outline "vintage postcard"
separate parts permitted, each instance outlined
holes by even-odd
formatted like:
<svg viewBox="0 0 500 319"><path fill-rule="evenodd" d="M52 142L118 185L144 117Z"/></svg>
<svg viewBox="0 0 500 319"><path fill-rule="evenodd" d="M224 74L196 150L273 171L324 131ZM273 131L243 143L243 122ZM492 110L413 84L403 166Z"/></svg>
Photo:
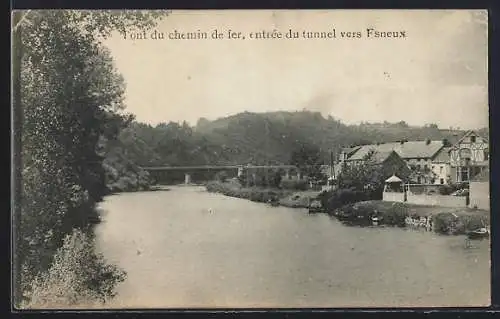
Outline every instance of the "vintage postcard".
<svg viewBox="0 0 500 319"><path fill-rule="evenodd" d="M272 10L115 11L27 10L13 12L12 32L14 151L14 298L18 308L296 308L489 306L490 302L490 231L488 89L488 13L484 10Z"/></svg>

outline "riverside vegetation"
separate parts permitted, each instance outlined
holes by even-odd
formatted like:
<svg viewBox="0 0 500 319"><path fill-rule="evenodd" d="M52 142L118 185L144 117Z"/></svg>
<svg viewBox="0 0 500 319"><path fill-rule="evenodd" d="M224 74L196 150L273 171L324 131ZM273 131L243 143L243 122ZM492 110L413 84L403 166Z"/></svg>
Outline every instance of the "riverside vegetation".
<svg viewBox="0 0 500 319"><path fill-rule="evenodd" d="M377 166L370 162L372 154L368 154L365 159L364 164L350 168L346 168L339 178L339 188L327 191L315 191L307 190L308 186L307 180L283 180L269 172L265 174L261 171L254 180L261 181L256 184L253 180L250 187L244 175L237 179L228 180L224 177L219 176L217 181L209 182L206 186L208 191L264 203L274 203L281 206L296 208L307 208L311 200L320 200L323 212L335 217L347 225L354 226L365 226L372 225L372 217L379 217L379 225L399 227L405 227L407 218L431 217L434 231L440 234L461 235L489 224L489 211L465 208L461 209L407 204L407 203L385 202L381 200L383 186L383 182L387 176ZM439 193L445 195L449 194L464 185L442 185L439 189ZM268 176L274 176L267 182Z"/></svg>
<svg viewBox="0 0 500 319"><path fill-rule="evenodd" d="M151 28L158 19L165 15L161 12L147 13L136 11L114 11L30 10L16 12L13 16L13 83L15 139L14 143L17 168L13 214L14 228L14 306L26 308L42 308L90 306L104 303L114 295L114 287L126 277L124 271L108 263L95 249L93 238L93 225L100 220L96 206L108 192L107 184L120 183L116 173L130 168L122 165L124 158L107 156L111 151L111 141L116 141L120 132L134 119L123 112L124 81L114 68L112 59L100 40L114 30Z"/></svg>
<svg viewBox="0 0 500 319"><path fill-rule="evenodd" d="M313 199L320 193L316 191L302 191L294 189L268 188L264 188L256 186L250 187L243 187L235 180L223 182L219 181L212 181L207 183L206 186L207 191L212 192L219 193L227 196L246 199L256 202L277 204L281 206L295 208L307 208L309 204L309 199Z"/></svg>
<svg viewBox="0 0 500 319"><path fill-rule="evenodd" d="M323 192L313 191L304 191L288 189L253 187L242 187L236 180L222 182L217 180L207 183L206 187L208 192L214 192L233 197L246 199L262 203L276 203L281 206L293 208L307 208L311 199L317 199L321 201L323 212L328 214L338 219L348 226L367 226L372 224L371 217L376 216L381 219L379 225L384 225L398 227L406 227L405 221L407 217L432 217L433 232L446 235L460 235L490 224L489 211L465 208L461 209L430 206L414 205L405 203L387 202L377 199L370 199L372 195L353 189L341 189Z"/></svg>
<svg viewBox="0 0 500 319"><path fill-rule="evenodd" d="M297 179L283 178L280 170L270 169L272 170L260 169L249 175L245 170L239 178L228 179L227 175L223 172L217 174L215 180L207 183L206 187L207 191L220 193L228 196L247 199L257 202L268 203L289 207L298 208L306 208L309 204L309 200L315 198L319 192L308 190L309 186L308 179ZM293 158L300 157L306 153L301 150L291 157ZM318 167L309 170L318 175Z"/></svg>

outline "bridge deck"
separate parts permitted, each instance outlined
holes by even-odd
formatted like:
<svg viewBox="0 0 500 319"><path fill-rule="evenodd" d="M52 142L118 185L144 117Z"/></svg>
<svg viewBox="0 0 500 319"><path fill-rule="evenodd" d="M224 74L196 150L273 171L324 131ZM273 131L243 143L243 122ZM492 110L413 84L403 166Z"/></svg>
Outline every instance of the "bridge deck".
<svg viewBox="0 0 500 319"><path fill-rule="evenodd" d="M257 165L253 166L253 165L249 166L241 165L219 165L221 166L213 165L205 165L201 166L166 166L144 167L140 167L143 169L149 171L155 171L162 170L160 171L177 170L189 170L224 169L229 169L248 168L256 169L261 168L284 168L293 169L298 167L291 165Z"/></svg>

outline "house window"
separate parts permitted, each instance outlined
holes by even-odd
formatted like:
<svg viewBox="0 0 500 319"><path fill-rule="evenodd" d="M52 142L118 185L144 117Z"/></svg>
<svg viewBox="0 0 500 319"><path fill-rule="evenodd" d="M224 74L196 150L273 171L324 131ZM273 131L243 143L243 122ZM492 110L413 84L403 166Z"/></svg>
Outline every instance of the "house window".
<svg viewBox="0 0 500 319"><path fill-rule="evenodd" d="M444 173L443 172L443 166L440 166L440 174Z"/></svg>
<svg viewBox="0 0 500 319"><path fill-rule="evenodd" d="M476 141L476 136L471 136L470 139L471 143L475 143Z"/></svg>
<svg viewBox="0 0 500 319"><path fill-rule="evenodd" d="M484 149L484 160L487 161L489 160L489 149Z"/></svg>
<svg viewBox="0 0 500 319"><path fill-rule="evenodd" d="M463 159L470 159L472 154L471 155L471 150L467 148L463 148L461 149L460 150L460 157Z"/></svg>
<svg viewBox="0 0 500 319"><path fill-rule="evenodd" d="M440 178L440 184L444 184L444 179L442 178Z"/></svg>
<svg viewBox="0 0 500 319"><path fill-rule="evenodd" d="M424 165L424 171L427 171L428 169L428 165Z"/></svg>

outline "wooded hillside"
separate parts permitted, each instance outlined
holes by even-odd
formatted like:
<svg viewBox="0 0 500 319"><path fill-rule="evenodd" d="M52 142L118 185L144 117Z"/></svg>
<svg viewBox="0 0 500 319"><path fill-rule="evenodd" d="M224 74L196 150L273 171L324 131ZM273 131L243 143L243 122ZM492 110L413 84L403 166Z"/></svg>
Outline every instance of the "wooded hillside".
<svg viewBox="0 0 500 319"><path fill-rule="evenodd" d="M356 125L347 125L330 116L325 118L318 112L299 111L295 112L241 113L212 121L201 118L193 128L186 123L163 123L154 127L143 123L134 123L120 134L120 139L127 149L128 155L139 165L173 165L222 164L279 164L290 163L292 152L303 144L318 146L326 163L328 162L330 150L337 154L342 147L381 142L393 142L403 140L423 140L428 139L437 140L448 139L451 143L459 138L466 131L455 129L441 129L435 124L418 127L409 126L405 122L393 123L364 123ZM479 130L487 137L487 129Z"/></svg>

